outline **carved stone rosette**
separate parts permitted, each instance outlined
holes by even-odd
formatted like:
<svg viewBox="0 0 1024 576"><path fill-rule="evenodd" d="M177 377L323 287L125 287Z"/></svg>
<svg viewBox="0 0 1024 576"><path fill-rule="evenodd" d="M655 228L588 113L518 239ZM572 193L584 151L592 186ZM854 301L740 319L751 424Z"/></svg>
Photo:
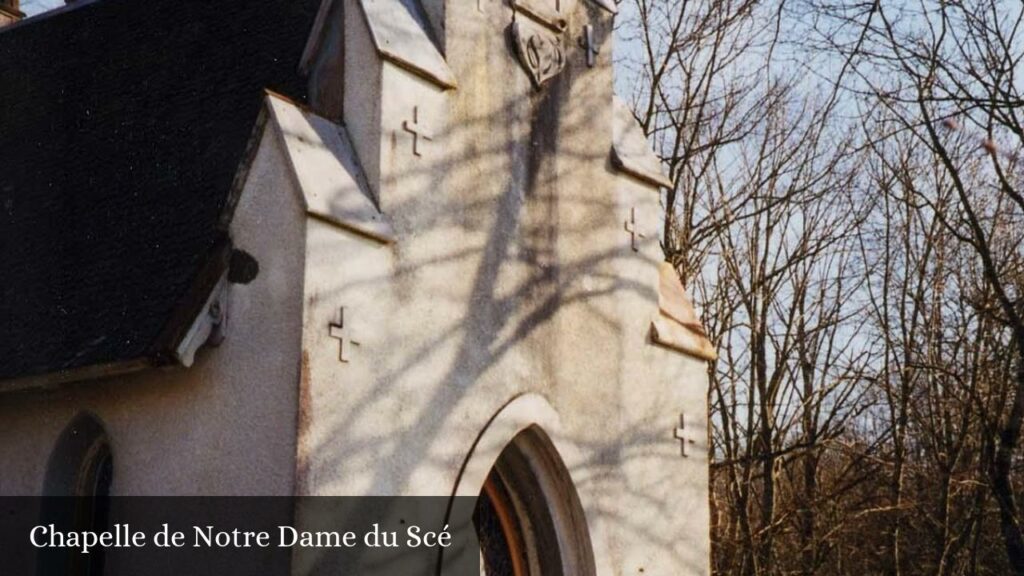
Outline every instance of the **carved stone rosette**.
<svg viewBox="0 0 1024 576"><path fill-rule="evenodd" d="M565 54L560 37L544 28L521 21L517 21L512 24L511 30L516 54L520 62L529 75L535 88L539 90L547 81L556 76L565 68Z"/></svg>

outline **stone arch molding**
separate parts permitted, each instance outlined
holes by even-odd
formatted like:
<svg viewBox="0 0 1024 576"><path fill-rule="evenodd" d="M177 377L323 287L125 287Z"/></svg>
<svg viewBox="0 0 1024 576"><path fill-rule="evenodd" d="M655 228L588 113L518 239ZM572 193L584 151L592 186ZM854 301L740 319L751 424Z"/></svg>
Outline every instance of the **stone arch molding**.
<svg viewBox="0 0 1024 576"><path fill-rule="evenodd" d="M563 464L562 470L550 470L561 481L567 482L578 494L577 485L572 476L574 470L579 470L586 463L579 445L564 431L559 413L542 395L529 393L515 397L499 409L479 435L464 463L453 490L453 496L475 498L480 494L491 471L507 447L524 432L533 432L530 436L537 438L542 445L541 450L549 451L555 460ZM589 507L590 513L586 518L586 526L592 548L595 574L600 575L611 574L611 564L608 554L608 545L601 520L593 513L594 507Z"/></svg>
<svg viewBox="0 0 1024 576"><path fill-rule="evenodd" d="M84 411L75 415L59 436L49 458L44 480L43 495L61 497L45 499L41 504L39 525L54 524L73 531L96 530L105 526L108 510L105 505L97 506L97 499L108 497L113 464L109 438L101 420L90 412ZM53 548L42 548L37 551L37 576L59 574L72 576L103 572L104 554L95 550L89 556L70 553L65 549Z"/></svg>
<svg viewBox="0 0 1024 576"><path fill-rule="evenodd" d="M59 436L49 457L44 481L43 494L47 496L85 496L90 494L97 470L102 461L111 457L110 441L105 427L98 417L86 410L75 415Z"/></svg>

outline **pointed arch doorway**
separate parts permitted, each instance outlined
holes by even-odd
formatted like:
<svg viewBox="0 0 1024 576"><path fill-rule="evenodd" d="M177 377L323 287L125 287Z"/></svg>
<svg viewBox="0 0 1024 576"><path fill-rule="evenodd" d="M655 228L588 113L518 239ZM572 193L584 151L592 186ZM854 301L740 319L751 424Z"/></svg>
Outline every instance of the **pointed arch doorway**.
<svg viewBox="0 0 1024 576"><path fill-rule="evenodd" d="M59 437L49 459L44 480L40 525L55 524L59 530L81 532L85 531L100 532L109 529L109 500L113 474L113 458L107 433L101 421L90 412L82 412L71 420ZM73 550L57 548L41 548L38 553L36 576L100 576L104 571L105 551L100 547L85 555Z"/></svg>
<svg viewBox="0 0 1024 576"><path fill-rule="evenodd" d="M532 425L518 433L501 452L483 483L473 515L473 521L480 544L481 574L488 576L591 576L595 573L593 551L586 519L579 498L568 471L550 438L538 425Z"/></svg>

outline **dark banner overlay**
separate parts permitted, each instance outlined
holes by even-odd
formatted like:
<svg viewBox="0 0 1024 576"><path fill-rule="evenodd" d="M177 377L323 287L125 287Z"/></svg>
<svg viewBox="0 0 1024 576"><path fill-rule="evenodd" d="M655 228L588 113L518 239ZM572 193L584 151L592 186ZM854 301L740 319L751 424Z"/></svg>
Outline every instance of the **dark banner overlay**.
<svg viewBox="0 0 1024 576"><path fill-rule="evenodd" d="M473 521L475 498L411 497L113 497L104 499L0 497L0 574L7 576L60 576L81 574L115 576L260 576L293 575L412 576L417 575L480 576L480 549Z"/></svg>

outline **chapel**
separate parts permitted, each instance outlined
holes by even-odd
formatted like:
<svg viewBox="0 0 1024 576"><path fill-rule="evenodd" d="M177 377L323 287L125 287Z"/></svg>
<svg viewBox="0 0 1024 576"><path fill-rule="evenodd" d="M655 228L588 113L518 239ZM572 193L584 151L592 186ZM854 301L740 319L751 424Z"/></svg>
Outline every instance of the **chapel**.
<svg viewBox="0 0 1024 576"><path fill-rule="evenodd" d="M0 2L0 496L401 496L474 497L483 573L492 575L673 576L709 574L708 369L716 357L680 280L660 250L664 190L672 185L628 107L613 94L614 29L618 6L611 0L84 0L26 19L15 0ZM275 573L316 574L301 557ZM61 573L98 575L103 568L75 565Z"/></svg>

